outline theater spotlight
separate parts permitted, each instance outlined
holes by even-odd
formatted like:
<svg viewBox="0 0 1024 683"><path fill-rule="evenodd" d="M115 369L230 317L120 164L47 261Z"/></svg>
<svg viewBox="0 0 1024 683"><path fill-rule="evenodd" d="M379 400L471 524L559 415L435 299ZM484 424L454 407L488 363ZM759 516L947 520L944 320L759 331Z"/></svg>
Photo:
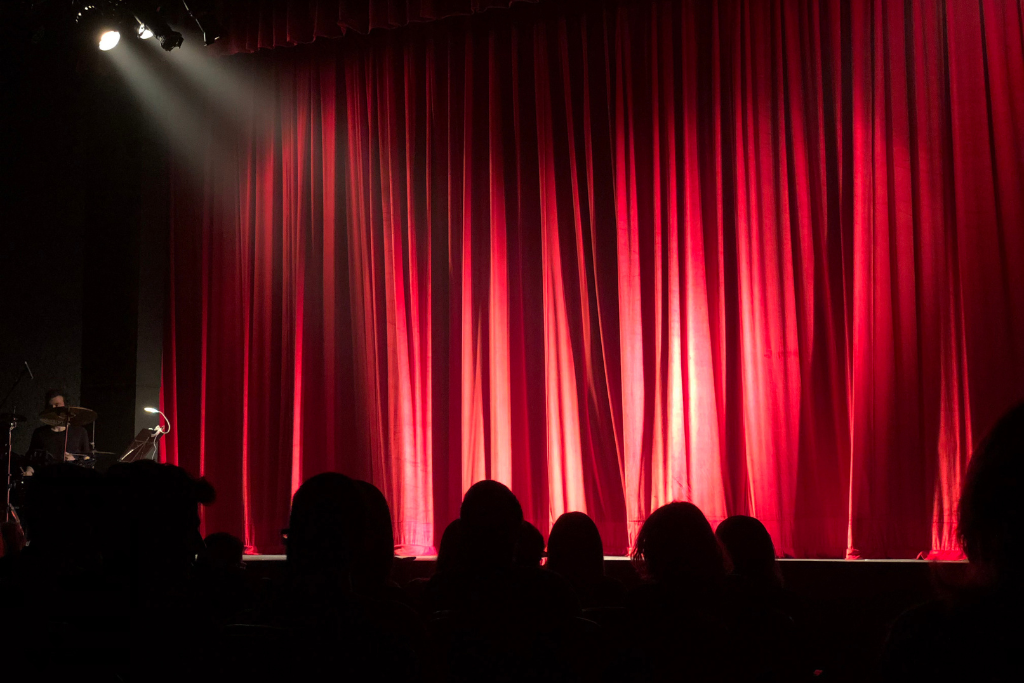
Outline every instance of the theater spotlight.
<svg viewBox="0 0 1024 683"><path fill-rule="evenodd" d="M107 51L113 48L120 42L120 27L117 17L103 11L101 7L94 4L89 4L81 7L75 19L76 23L80 26L88 40L94 41L100 50Z"/></svg>
<svg viewBox="0 0 1024 683"><path fill-rule="evenodd" d="M119 43L120 37L120 32L113 30L109 30L102 33L99 39L98 46L100 50L107 51L115 47Z"/></svg>
<svg viewBox="0 0 1024 683"><path fill-rule="evenodd" d="M166 51L170 51L182 45L183 41L182 34L173 30L156 10L148 8L136 8L134 12L134 16L140 25L159 41L161 47ZM140 30L140 37L144 37Z"/></svg>

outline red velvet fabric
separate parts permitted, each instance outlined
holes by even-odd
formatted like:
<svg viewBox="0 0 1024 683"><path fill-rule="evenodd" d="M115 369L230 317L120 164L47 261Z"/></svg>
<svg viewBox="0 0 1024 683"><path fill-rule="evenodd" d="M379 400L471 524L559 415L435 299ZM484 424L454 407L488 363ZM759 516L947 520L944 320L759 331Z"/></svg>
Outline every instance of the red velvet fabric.
<svg viewBox="0 0 1024 683"><path fill-rule="evenodd" d="M221 54L255 51L259 49L310 43L316 39L342 36L351 31L366 33L373 29L402 27L410 23L431 21L452 16L473 14L494 8L507 8L514 2L535 2L539 0L220 0L216 4L216 15L224 26L223 38L210 49Z"/></svg>
<svg viewBox="0 0 1024 683"><path fill-rule="evenodd" d="M1024 396L1024 10L1019 0L754 2L594 4L582 13L535 6L228 60L244 77L255 106L232 110L232 128L178 174L174 188L171 289L162 404L177 428L164 442L166 459L208 476L220 495L205 517L206 530L234 530L253 551L278 552L291 494L306 477L331 468L375 482L391 502L397 542L405 552L429 552L470 484L487 476L509 484L542 532L564 511L584 510L597 521L609 552L622 553L648 513L672 499L696 502L714 524L733 513L762 519L782 553L804 557L955 555L954 511L968 452L1001 413Z"/></svg>

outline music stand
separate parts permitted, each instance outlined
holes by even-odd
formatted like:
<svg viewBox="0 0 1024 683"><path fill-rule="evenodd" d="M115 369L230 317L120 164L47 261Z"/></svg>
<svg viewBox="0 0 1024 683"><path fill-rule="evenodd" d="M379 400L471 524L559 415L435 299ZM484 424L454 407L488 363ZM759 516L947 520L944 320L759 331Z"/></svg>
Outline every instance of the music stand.
<svg viewBox="0 0 1024 683"><path fill-rule="evenodd" d="M151 454L155 455L159 440L163 433L158 430L144 428L137 435L128 447L118 459L119 462L133 462L146 459L155 459L155 457L150 457Z"/></svg>

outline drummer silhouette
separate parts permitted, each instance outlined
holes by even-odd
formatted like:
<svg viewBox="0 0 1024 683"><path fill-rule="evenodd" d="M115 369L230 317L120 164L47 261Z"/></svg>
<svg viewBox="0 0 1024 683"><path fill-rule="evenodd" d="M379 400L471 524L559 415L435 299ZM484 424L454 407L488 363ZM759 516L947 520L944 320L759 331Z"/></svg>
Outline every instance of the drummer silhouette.
<svg viewBox="0 0 1024 683"><path fill-rule="evenodd" d="M71 462L77 461L83 456L92 457L92 450L87 431L82 427L96 417L94 412L84 409L67 406L63 389L50 389L45 396L45 407L39 418L45 423L34 430L28 451L30 460L22 470L27 477L34 473L33 464L53 463L62 461Z"/></svg>

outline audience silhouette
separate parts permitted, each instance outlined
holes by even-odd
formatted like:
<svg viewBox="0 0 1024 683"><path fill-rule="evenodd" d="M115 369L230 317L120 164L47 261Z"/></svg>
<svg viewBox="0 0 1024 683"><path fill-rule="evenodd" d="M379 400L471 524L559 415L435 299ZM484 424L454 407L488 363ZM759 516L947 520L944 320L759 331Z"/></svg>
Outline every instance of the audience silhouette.
<svg viewBox="0 0 1024 683"><path fill-rule="evenodd" d="M971 565L967 583L952 591L950 595L906 612L892 627L881 662L880 678L885 681L965 680L982 682L1010 680L1019 667L1024 637L1024 471L1024 404L1020 404L1000 419L976 449L969 462L962 488L958 514L958 535Z"/></svg>
<svg viewBox="0 0 1024 683"><path fill-rule="evenodd" d="M583 609L623 607L625 598L625 590L621 583L605 576L603 543L597 526L589 516L582 512L569 512L561 515L552 527L549 535L547 568L565 578L573 588Z"/></svg>
<svg viewBox="0 0 1024 683"><path fill-rule="evenodd" d="M739 677L730 630L730 615L724 613L726 565L725 558L708 521L695 505L685 502L674 502L655 510L642 525L637 537L633 558L646 583L630 591L627 600L636 647L641 656L639 663L645 676L657 681L680 679L707 681L734 680Z"/></svg>
<svg viewBox="0 0 1024 683"><path fill-rule="evenodd" d="M534 525L527 521L523 521L520 527L513 558L515 564L525 567L540 568L545 554L545 545L543 535Z"/></svg>
<svg viewBox="0 0 1024 683"><path fill-rule="evenodd" d="M460 570L461 564L461 519L457 518L446 527L441 539L436 560L436 574L445 574Z"/></svg>
<svg viewBox="0 0 1024 683"><path fill-rule="evenodd" d="M782 587L782 578L776 560L775 548L770 535L762 523L755 518L743 515L734 515L725 520L715 529L715 534L724 549L731 563L733 575L741 577L760 587Z"/></svg>
<svg viewBox="0 0 1024 683"><path fill-rule="evenodd" d="M808 610L799 597L784 588L782 575L777 561L774 544L768 531L758 519L743 515L736 515L726 519L717 527L715 534L724 549L731 568L728 584L734 611L737 616L734 631L747 639L748 657L762 679L789 680L803 680L813 675L812 654L816 638L807 623Z"/></svg>
<svg viewBox="0 0 1024 683"><path fill-rule="evenodd" d="M338 473L324 473L310 478L295 492L286 537L287 574L282 584L274 587L256 609L253 624L258 627L249 643L254 649L266 647L269 641L282 652L286 670L271 672L262 667L248 670L249 675L271 679L276 675L317 679L340 674L362 680L395 680L417 676L423 666L422 655L425 635L413 611L385 599L381 594L386 577L381 575L379 541L373 535L380 532L379 508L369 487ZM234 645L245 644L245 637L237 637Z"/></svg>
<svg viewBox="0 0 1024 683"><path fill-rule="evenodd" d="M285 535L286 570L278 579L258 582L245 567L243 540L223 532L200 537L200 506L214 502L212 486L177 467L147 461L113 466L105 475L64 463L39 469L26 491L23 519L28 545L16 536L21 526L5 526L5 554L0 566L0 635L9 651L3 670L15 680L82 679L103 681L260 680L591 681L799 681L815 678L810 651L816 641L804 602L784 586L771 536L760 520L733 515L713 529L698 507L675 501L652 512L635 538L633 561L644 582L628 590L605 574L604 547L596 523L583 512L565 512L550 528L546 565L543 533L526 520L514 493L498 481L480 481L466 490L459 516L443 532L433 577L400 586L393 580L395 533L386 498L376 486L334 472L315 475L296 490ZM967 468L959 510L959 535L970 562L970 581L951 595L905 613L892 628L879 667L882 680L1001 680L1013 669L1022 637L1024 554L1024 404L1007 414L981 443Z"/></svg>

